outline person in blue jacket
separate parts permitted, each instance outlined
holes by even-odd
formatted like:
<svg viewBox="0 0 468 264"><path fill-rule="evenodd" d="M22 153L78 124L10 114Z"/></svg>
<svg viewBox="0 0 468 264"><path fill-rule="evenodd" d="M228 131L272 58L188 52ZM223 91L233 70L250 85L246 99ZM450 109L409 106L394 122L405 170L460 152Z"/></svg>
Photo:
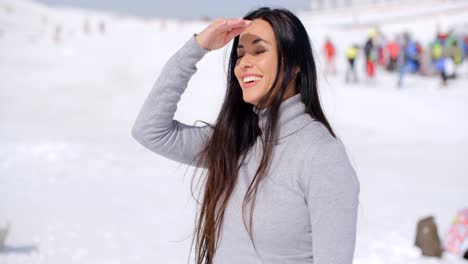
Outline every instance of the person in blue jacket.
<svg viewBox="0 0 468 264"><path fill-rule="evenodd" d="M405 34L404 39L405 39L403 49L404 57L404 61L401 67L400 66L399 74L398 85L400 88L403 84L403 80L404 76L408 73L413 73L419 70L420 66L419 57L420 52L419 49L417 42L410 38L409 34Z"/></svg>

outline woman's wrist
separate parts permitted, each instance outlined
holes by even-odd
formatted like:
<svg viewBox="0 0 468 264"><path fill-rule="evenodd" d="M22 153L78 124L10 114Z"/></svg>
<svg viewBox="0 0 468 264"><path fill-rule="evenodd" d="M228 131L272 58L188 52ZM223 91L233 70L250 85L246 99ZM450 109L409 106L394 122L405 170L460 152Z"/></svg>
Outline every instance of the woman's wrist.
<svg viewBox="0 0 468 264"><path fill-rule="evenodd" d="M202 46L198 40L197 37L198 34L196 33L194 33L194 36L196 44L201 48L207 51L211 51L211 50Z"/></svg>

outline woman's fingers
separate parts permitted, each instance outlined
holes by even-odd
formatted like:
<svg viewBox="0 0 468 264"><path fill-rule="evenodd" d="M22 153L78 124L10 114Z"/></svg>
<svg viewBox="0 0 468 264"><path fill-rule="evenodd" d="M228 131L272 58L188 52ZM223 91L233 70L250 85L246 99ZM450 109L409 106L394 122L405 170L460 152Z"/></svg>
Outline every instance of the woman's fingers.
<svg viewBox="0 0 468 264"><path fill-rule="evenodd" d="M218 49L222 47L233 38L241 33L252 21L251 20L247 20L240 18L242 19L229 19L217 20L211 24L196 36L196 40L201 47L208 50L213 50Z"/></svg>
<svg viewBox="0 0 468 264"><path fill-rule="evenodd" d="M244 27L250 24L251 22L251 21L243 19L225 19L222 24L217 28L217 32L222 33L227 31L231 31L236 28L243 27Z"/></svg>
<svg viewBox="0 0 468 264"><path fill-rule="evenodd" d="M226 40L229 41L241 33L245 30L245 27L238 27L236 28L235 28L228 32L226 36Z"/></svg>

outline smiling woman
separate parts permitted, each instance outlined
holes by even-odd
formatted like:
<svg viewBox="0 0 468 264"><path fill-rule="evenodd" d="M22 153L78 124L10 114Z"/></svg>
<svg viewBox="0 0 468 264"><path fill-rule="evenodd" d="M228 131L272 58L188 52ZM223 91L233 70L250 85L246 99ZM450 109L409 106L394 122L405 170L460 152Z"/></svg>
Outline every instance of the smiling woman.
<svg viewBox="0 0 468 264"><path fill-rule="evenodd" d="M198 213L194 236L196 263L326 263L343 264L352 263L354 251L358 201L360 186L354 170L350 164L343 145L336 137L322 110L318 95L316 68L307 32L299 19L287 9L272 9L265 7L250 12L242 19L218 19L198 34L194 34L167 62L142 107L132 130L133 137L145 147L158 154L176 161L206 169L203 187L203 196ZM197 71L196 64L211 50L222 48L232 40L233 44L230 56L225 99L215 123L199 127L187 125L173 119L179 101L191 77Z"/></svg>
<svg viewBox="0 0 468 264"><path fill-rule="evenodd" d="M256 106L269 90L276 78L277 63L278 65L275 35L271 26L265 20L259 19L255 19L241 34L239 38L239 43L237 47L238 52L236 65L234 71L236 76L243 91L243 97L244 101ZM298 93L296 89L295 79L287 87L285 94L282 98L284 100ZM255 86L257 89L247 89ZM279 87L277 86L274 90L277 92Z"/></svg>

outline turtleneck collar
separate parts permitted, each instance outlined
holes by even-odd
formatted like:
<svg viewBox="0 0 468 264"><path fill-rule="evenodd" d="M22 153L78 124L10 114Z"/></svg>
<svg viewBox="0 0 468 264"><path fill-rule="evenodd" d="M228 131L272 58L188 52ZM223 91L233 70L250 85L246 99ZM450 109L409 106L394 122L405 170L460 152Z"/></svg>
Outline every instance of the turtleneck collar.
<svg viewBox="0 0 468 264"><path fill-rule="evenodd" d="M314 121L314 119L306 112L306 108L305 104L301 100L301 94L299 93L282 101L279 107L278 124L277 129L279 129L278 134L278 139L285 137L297 131ZM260 109L253 105L253 111L258 115L259 121L259 126L263 134L266 128L266 123L271 107Z"/></svg>

